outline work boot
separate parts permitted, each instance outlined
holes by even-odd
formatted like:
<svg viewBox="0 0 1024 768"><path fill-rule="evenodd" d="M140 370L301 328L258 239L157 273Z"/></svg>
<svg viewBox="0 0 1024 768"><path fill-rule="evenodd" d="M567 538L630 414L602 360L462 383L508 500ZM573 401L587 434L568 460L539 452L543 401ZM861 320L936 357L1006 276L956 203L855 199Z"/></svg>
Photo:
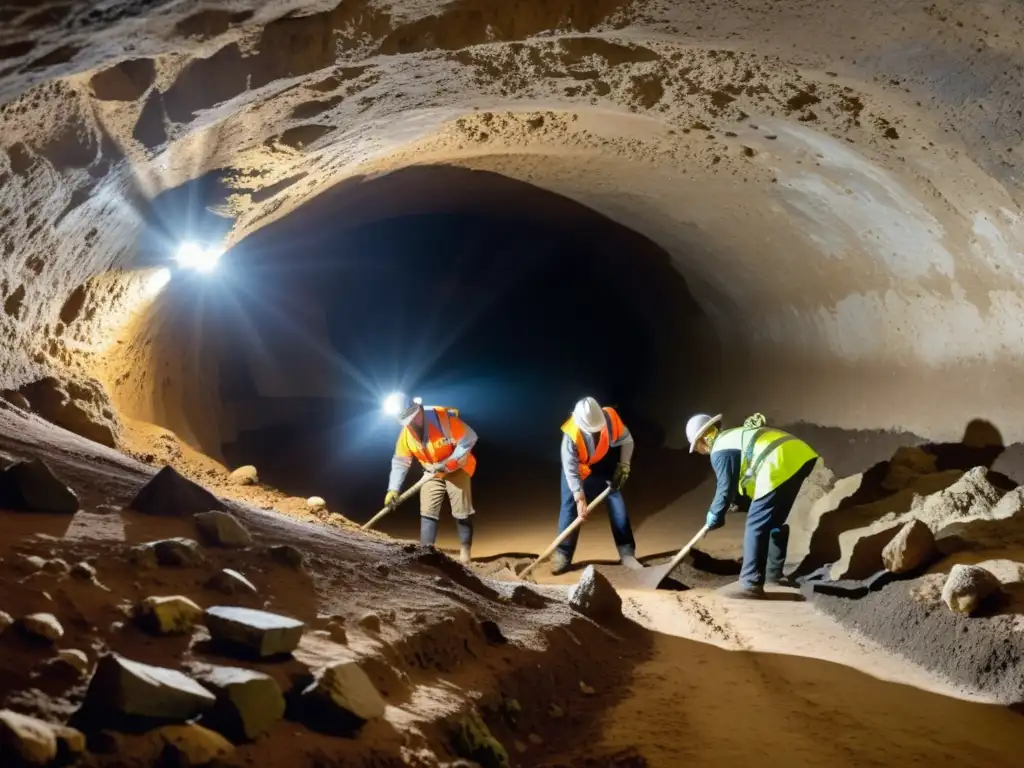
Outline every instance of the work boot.
<svg viewBox="0 0 1024 768"><path fill-rule="evenodd" d="M551 571L552 575L559 575L568 571L571 567L571 559L560 552L556 552L552 558L552 569Z"/></svg>
<svg viewBox="0 0 1024 768"><path fill-rule="evenodd" d="M471 555L471 550L470 546L464 545L460 549L460 561L463 565L467 565L471 564L472 560Z"/></svg>
<svg viewBox="0 0 1024 768"><path fill-rule="evenodd" d="M645 567L640 563L634 555L628 554L620 556L620 564L627 569L632 570L641 570Z"/></svg>
<svg viewBox="0 0 1024 768"><path fill-rule="evenodd" d="M741 586L728 592L727 596L734 599L757 600L762 599L765 593L763 587L759 586Z"/></svg>

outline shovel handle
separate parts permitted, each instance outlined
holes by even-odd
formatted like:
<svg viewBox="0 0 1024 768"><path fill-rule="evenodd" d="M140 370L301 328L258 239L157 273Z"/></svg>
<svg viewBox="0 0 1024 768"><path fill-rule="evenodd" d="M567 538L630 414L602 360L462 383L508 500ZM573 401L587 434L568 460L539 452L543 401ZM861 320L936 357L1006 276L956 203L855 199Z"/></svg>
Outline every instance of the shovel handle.
<svg viewBox="0 0 1024 768"><path fill-rule="evenodd" d="M554 552L560 544L585 522L585 518L581 517L577 517L562 533L558 535L551 545L532 563L519 574L520 578L525 576ZM587 509L588 513L603 501L610 493L612 489L610 484L604 491L603 491L588 505Z"/></svg>
<svg viewBox="0 0 1024 768"><path fill-rule="evenodd" d="M704 526L673 558L668 565L666 569L666 574L670 573L674 570L690 551L709 531L708 527Z"/></svg>
<svg viewBox="0 0 1024 768"><path fill-rule="evenodd" d="M401 494L395 502L391 505L386 506L375 515L368 522L361 526L361 530L369 530L380 520L396 508L416 492L430 479L435 476L430 474L424 473L418 481L412 486Z"/></svg>

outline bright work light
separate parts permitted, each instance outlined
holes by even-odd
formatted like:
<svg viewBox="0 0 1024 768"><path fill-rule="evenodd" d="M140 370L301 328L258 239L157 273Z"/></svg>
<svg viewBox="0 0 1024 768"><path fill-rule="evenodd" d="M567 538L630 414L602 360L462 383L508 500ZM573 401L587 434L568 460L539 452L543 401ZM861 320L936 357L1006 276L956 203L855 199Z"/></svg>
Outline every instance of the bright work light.
<svg viewBox="0 0 1024 768"><path fill-rule="evenodd" d="M180 245L174 259L180 267L206 273L214 270L223 252L221 248L214 246L210 246L191 241L187 241Z"/></svg>

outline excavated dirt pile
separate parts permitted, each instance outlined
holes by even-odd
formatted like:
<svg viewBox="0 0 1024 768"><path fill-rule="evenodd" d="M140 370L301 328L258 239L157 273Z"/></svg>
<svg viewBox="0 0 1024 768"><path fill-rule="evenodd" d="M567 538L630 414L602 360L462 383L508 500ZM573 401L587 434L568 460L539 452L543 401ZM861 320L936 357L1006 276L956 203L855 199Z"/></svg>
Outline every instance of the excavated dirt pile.
<svg viewBox="0 0 1024 768"><path fill-rule="evenodd" d="M976 690L985 690L1005 703L1024 703L1024 508L1024 486L1009 491L992 484L987 467L939 470L935 454L921 448L901 448L887 465L874 473L882 480L874 488L866 474L835 484L848 490L844 502L834 495L824 497L810 516L816 521L811 550L801 569L805 593L826 611L868 636L920 664ZM857 505L858 494L872 500ZM833 563L821 563L829 556L839 556Z"/></svg>

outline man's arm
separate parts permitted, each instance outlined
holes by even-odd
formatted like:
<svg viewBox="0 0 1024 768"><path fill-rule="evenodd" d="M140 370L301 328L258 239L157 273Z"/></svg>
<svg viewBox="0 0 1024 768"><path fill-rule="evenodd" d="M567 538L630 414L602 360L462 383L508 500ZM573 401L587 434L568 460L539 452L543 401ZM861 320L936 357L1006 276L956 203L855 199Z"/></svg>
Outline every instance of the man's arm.
<svg viewBox="0 0 1024 768"><path fill-rule="evenodd" d="M478 436L471 427L460 420L456 420L455 424L453 424L453 431L457 440L456 446L451 458L460 463L466 458L477 442Z"/></svg>
<svg viewBox="0 0 1024 768"><path fill-rule="evenodd" d="M580 475L580 463L578 453L575 445L571 438L567 435L563 435L561 447L561 462L568 486L573 495L577 496L582 493L582 481Z"/></svg>
<svg viewBox="0 0 1024 768"><path fill-rule="evenodd" d="M715 496L707 513L707 525L709 529L715 529L724 525L724 518L735 497L740 466L740 453L731 449L711 453L711 463L717 478L717 484Z"/></svg>
<svg viewBox="0 0 1024 768"><path fill-rule="evenodd" d="M395 453L391 462L391 468L388 485L388 491L399 491L412 464L412 456L404 439L404 430L400 435L396 443Z"/></svg>
<svg viewBox="0 0 1024 768"><path fill-rule="evenodd" d="M623 432L619 439L610 445L613 447L620 447L619 463L629 466L634 449L634 441L628 429L623 426Z"/></svg>

